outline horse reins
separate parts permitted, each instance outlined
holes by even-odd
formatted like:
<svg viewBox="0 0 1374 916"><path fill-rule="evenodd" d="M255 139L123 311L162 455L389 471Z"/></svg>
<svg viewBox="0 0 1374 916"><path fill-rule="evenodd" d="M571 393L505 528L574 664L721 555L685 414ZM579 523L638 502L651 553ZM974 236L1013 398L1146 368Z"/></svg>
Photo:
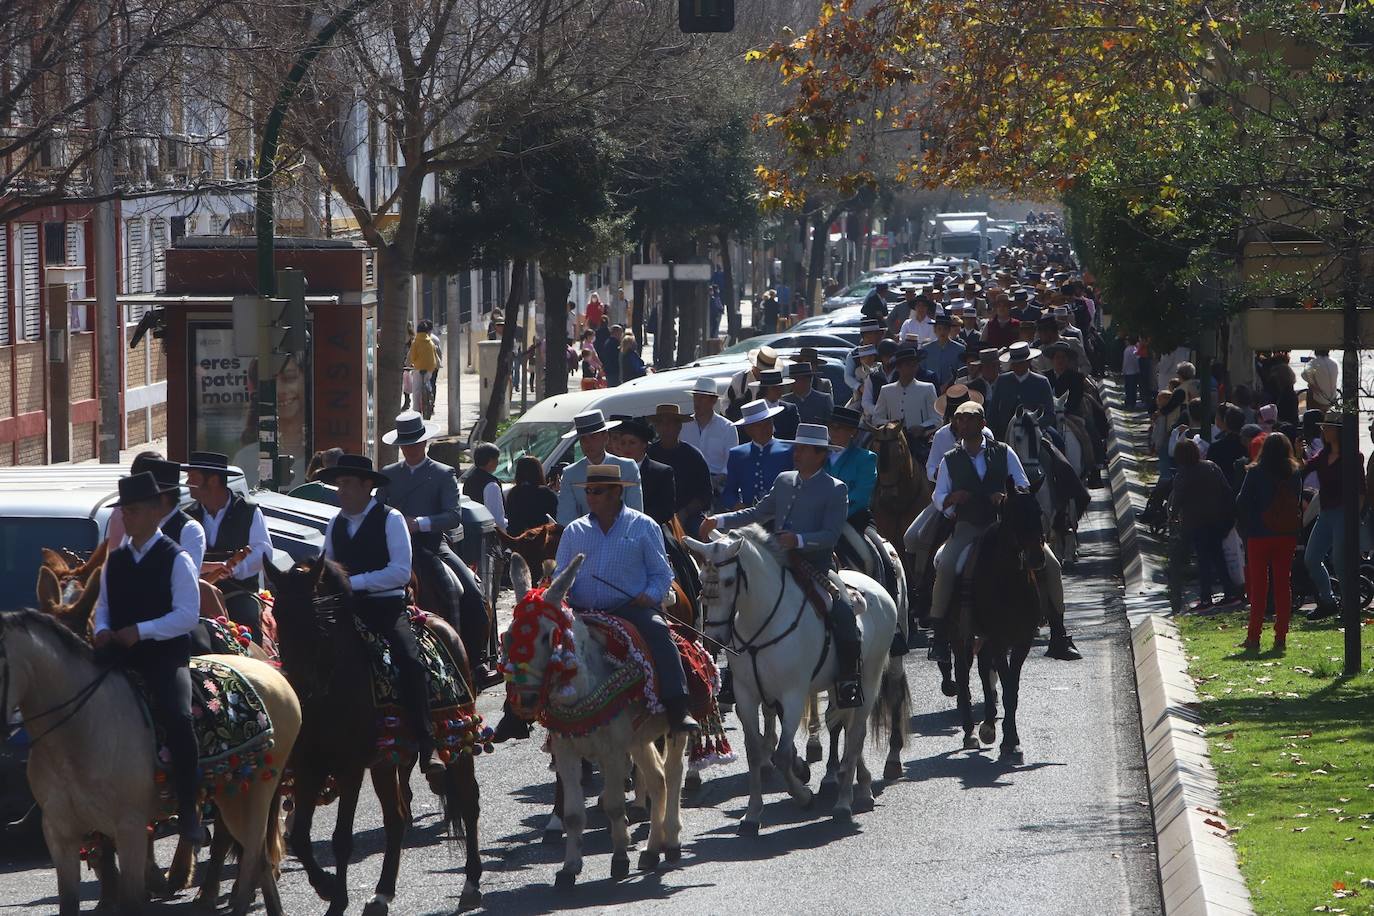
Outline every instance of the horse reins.
<svg viewBox="0 0 1374 916"><path fill-rule="evenodd" d="M32 722L56 713L72 705L70 711L40 735L29 739L30 749L76 716L93 696L114 667L106 665L93 680L81 688L69 699L49 709L30 717L20 720L19 724L27 728ZM0 678L0 714L8 715L10 706L9 698L11 675L6 642L0 634L0 661L4 661L4 671Z"/></svg>

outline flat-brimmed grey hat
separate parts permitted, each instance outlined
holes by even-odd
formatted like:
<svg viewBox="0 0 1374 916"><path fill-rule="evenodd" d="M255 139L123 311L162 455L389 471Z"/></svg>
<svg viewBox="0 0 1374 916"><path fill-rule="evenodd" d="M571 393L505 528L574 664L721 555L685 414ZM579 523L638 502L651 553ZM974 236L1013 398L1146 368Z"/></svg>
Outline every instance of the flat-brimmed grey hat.
<svg viewBox="0 0 1374 916"><path fill-rule="evenodd" d="M387 444L407 445L416 444L435 438L439 432L439 424L434 421L425 421L418 411L405 411L395 417L396 428L383 435L381 440Z"/></svg>
<svg viewBox="0 0 1374 916"><path fill-rule="evenodd" d="M564 434L561 438L574 438L608 431L619 425L619 421L607 421L600 409L594 409L578 414L574 417L574 429Z"/></svg>
<svg viewBox="0 0 1374 916"><path fill-rule="evenodd" d="M738 427L743 427L755 423L770 419L786 410L781 403L770 407L766 401L761 398L745 403L741 409L741 418L732 424Z"/></svg>
<svg viewBox="0 0 1374 916"><path fill-rule="evenodd" d="M839 451L840 447L830 443L828 426L818 424L803 423L798 425L797 431L793 439L778 441L789 442L794 445L803 445Z"/></svg>

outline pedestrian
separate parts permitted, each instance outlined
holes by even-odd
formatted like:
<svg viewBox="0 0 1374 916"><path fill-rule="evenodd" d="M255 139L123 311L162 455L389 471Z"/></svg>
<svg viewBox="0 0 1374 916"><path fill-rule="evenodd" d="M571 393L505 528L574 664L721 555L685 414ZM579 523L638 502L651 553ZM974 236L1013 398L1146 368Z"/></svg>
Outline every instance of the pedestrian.
<svg viewBox="0 0 1374 916"><path fill-rule="evenodd" d="M1291 572L1301 525L1301 486L1298 462L1294 455L1291 442L1280 432L1266 438L1258 461L1249 466L1236 501L1236 526L1246 539L1246 583L1251 609L1246 638L1239 647L1249 650L1259 650L1267 598L1272 583L1275 611L1274 650L1284 652L1292 605Z"/></svg>
<svg viewBox="0 0 1374 916"><path fill-rule="evenodd" d="M507 530L508 524L503 489L500 479L494 474L501 460L501 449L492 442L479 442L473 450L473 465L464 478L463 493L470 499L484 506L491 515L498 530ZM450 468L448 476L453 476ZM437 465L442 468L447 466Z"/></svg>
<svg viewBox="0 0 1374 916"><path fill-rule="evenodd" d="M1220 468L1234 490L1239 488L1245 468L1250 462L1247 450L1241 439L1241 431L1244 426L1244 414L1235 404L1223 404L1219 411L1222 421L1220 435L1215 435L1206 456Z"/></svg>
<svg viewBox="0 0 1374 916"><path fill-rule="evenodd" d="M861 315L866 318L883 322L887 319L889 308L887 299L888 295L889 283L884 280L880 280L875 283L873 288L866 297L861 307Z"/></svg>
<svg viewBox="0 0 1374 916"><path fill-rule="evenodd" d="M1344 538L1344 517L1346 511L1358 511L1365 489L1363 456L1356 455L1360 479L1356 493L1344 496L1342 482L1343 475L1340 437L1343 421L1338 413L1321 423L1323 449L1304 464L1303 473L1315 471L1319 482L1319 513L1308 538L1304 555L1306 568L1317 593L1317 607L1307 615L1309 620L1319 620L1335 615L1339 609L1332 587L1331 574L1343 576L1347 568ZM1331 560L1331 573L1325 566L1329 556ZM1361 541L1367 540L1361 528Z"/></svg>
<svg viewBox="0 0 1374 916"><path fill-rule="evenodd" d="M1254 403L1252 389L1246 385L1240 384L1235 386L1232 396L1232 402L1243 411L1245 424L1258 424L1258 415Z"/></svg>
<svg viewBox="0 0 1374 916"><path fill-rule="evenodd" d="M622 335L620 342L620 383L628 382L646 375L648 371L640 355L639 348L635 336L627 332Z"/></svg>
<svg viewBox="0 0 1374 916"><path fill-rule="evenodd" d="M1130 335L1122 357L1122 369L1125 406L1125 410L1134 410L1138 402L1140 391L1140 375L1141 369L1139 353L1138 338Z"/></svg>
<svg viewBox="0 0 1374 916"><path fill-rule="evenodd" d="M588 326L595 327L600 325L603 317L607 317L606 310L597 292L592 292L589 297L585 312L586 320Z"/></svg>
<svg viewBox="0 0 1374 916"><path fill-rule="evenodd" d="M415 337L409 349L408 361L412 367L412 380L411 384L414 409L428 420L432 414L429 383L430 376L436 373L439 365L437 348L430 333L433 329L432 322L427 319L421 319L417 324Z"/></svg>
<svg viewBox="0 0 1374 916"><path fill-rule="evenodd" d="M595 347L595 333L589 329L584 331L582 335L580 356L581 386L582 390L589 390L605 387L606 384L603 365Z"/></svg>
<svg viewBox="0 0 1374 916"><path fill-rule="evenodd" d="M565 330L566 336L566 340L572 341L578 338L577 330L579 326L579 318L575 301L570 298L567 303L567 313Z"/></svg>
<svg viewBox="0 0 1374 916"><path fill-rule="evenodd" d="M761 303L761 320L758 324L757 329L761 334L770 334L776 332L778 317L780 308L776 291L771 289L764 292Z"/></svg>
<svg viewBox="0 0 1374 916"><path fill-rule="evenodd" d="M1337 402L1338 391L1336 385L1337 374L1340 370L1331 356L1330 350L1312 350L1312 357L1303 368L1303 379L1307 384L1307 408L1325 411Z"/></svg>
<svg viewBox="0 0 1374 916"><path fill-rule="evenodd" d="M1190 609L1195 611L1213 607L1214 581L1220 579L1223 589L1223 605L1239 601L1243 596L1240 583L1232 583L1223 552L1223 540L1234 525L1235 500L1234 494L1221 471L1214 463L1203 458L1197 444L1190 438L1181 438L1177 444L1174 455L1177 468L1169 501L1169 516L1192 544L1197 562L1199 585L1199 601Z"/></svg>
<svg viewBox="0 0 1374 916"><path fill-rule="evenodd" d="M558 496L547 484L541 462L534 455L523 455L516 460L514 475L514 485L504 498L507 515L507 533L514 537L555 519L558 512Z"/></svg>
<svg viewBox="0 0 1374 916"><path fill-rule="evenodd" d="M601 362L606 383L606 387L617 387L621 381L621 374L622 362L620 357L623 328L618 325L611 325L605 337L598 336L597 343L597 352ZM607 320L603 318L603 326Z"/></svg>
<svg viewBox="0 0 1374 916"><path fill-rule="evenodd" d="M719 287L711 285L709 296L709 320L710 336L717 339L720 335L720 325L724 312L724 306Z"/></svg>

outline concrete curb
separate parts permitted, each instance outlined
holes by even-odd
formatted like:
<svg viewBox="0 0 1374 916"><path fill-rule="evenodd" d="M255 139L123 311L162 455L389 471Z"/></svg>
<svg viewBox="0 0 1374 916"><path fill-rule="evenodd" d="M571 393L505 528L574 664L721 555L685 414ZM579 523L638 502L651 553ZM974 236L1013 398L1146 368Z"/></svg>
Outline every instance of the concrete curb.
<svg viewBox="0 0 1374 916"><path fill-rule="evenodd" d="M1167 916L1191 916L1195 914L1254 914L1254 910L1219 806L1220 795L1197 710L1198 698L1187 668L1187 656L1176 627L1165 616L1169 610L1167 590L1156 582L1157 563L1142 550L1142 537L1136 514L1145 504L1131 491L1130 482L1137 460L1115 384L1103 385L1112 424L1108 444L1109 479L1120 542L1127 613L1133 628L1131 642L1153 819L1156 834L1161 896Z"/></svg>

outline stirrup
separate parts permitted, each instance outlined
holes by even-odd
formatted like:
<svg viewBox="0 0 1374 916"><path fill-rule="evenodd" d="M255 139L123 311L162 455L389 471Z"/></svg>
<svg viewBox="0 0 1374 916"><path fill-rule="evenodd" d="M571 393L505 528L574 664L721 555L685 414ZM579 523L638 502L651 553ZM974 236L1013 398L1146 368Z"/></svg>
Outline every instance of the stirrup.
<svg viewBox="0 0 1374 916"><path fill-rule="evenodd" d="M860 678L856 675L850 675L836 680L834 687L836 696L836 703L839 708L858 708L864 706L864 694Z"/></svg>

